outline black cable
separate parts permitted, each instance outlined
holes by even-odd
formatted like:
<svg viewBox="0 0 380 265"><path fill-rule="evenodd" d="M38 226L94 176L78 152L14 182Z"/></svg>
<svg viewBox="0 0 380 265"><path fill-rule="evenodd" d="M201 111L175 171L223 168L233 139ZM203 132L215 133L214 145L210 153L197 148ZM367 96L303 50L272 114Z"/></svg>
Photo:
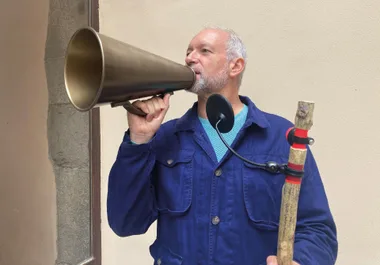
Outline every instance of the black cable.
<svg viewBox="0 0 380 265"><path fill-rule="evenodd" d="M219 123L223 120L224 116L225 115L221 114L222 118L217 121L215 128L216 126L216 130L219 136L227 148L235 155L242 160L250 164L263 169L266 170L268 170L268 165L271 170L271 172L277 171L277 163L273 162L271 162L270 166L267 162L267 164L264 164L256 163L245 158L241 156L232 149L221 134L218 128ZM274 168L275 166L276 168L276 169Z"/></svg>

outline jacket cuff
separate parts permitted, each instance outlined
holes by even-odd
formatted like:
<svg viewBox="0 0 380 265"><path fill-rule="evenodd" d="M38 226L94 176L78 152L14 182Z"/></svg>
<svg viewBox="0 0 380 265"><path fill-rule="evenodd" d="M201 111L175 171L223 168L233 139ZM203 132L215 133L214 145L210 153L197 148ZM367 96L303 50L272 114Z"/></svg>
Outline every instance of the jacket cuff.
<svg viewBox="0 0 380 265"><path fill-rule="evenodd" d="M123 140L119 149L119 152L118 156L126 157L125 156L140 154L151 150L152 148L152 144L155 137L155 136L148 142L147 143L139 144L132 142L130 138L129 130L127 130L124 135Z"/></svg>

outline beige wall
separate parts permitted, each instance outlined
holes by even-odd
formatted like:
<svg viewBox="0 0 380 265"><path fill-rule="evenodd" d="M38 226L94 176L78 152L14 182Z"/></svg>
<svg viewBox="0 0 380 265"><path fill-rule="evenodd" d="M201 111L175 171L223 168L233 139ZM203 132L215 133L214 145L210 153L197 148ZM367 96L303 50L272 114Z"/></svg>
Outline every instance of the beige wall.
<svg viewBox="0 0 380 265"><path fill-rule="evenodd" d="M47 118L48 94L43 60L47 27L49 2L45 0L34 1L25 0L21 1L0 1L0 116L0 244L0 265L50 265L55 263L55 196L54 177L48 157L47 134L46 122Z"/></svg>
<svg viewBox="0 0 380 265"><path fill-rule="evenodd" d="M377 170L380 159L380 104L380 47L379 14L380 4L379 0L333 1L235 1L140 1L100 0L100 28L101 32L182 63L189 39L205 24L217 24L233 28L241 35L248 49L249 61L241 93L249 96L264 110L282 115L293 121L297 100L313 100L316 104L314 123L311 134L317 140L312 149L318 162L338 228L340 247L338 265L380 264L380 244L377 237L380 233L380 198L379 194L380 178ZM147 265L152 263L147 250L155 235L155 226L144 236L120 239L111 232L106 221L105 207L107 176L128 123L123 108L113 109L104 106L101 110L102 136L103 260L106 265L125 263ZM168 119L181 116L192 104L194 97L182 92L172 97Z"/></svg>

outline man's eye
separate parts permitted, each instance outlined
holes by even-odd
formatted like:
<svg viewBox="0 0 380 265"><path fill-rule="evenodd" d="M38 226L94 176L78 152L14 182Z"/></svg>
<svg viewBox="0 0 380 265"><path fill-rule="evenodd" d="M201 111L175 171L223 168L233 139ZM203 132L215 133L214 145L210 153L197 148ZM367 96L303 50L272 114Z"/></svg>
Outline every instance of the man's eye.
<svg viewBox="0 0 380 265"><path fill-rule="evenodd" d="M207 49L202 49L202 52L209 52L209 50Z"/></svg>

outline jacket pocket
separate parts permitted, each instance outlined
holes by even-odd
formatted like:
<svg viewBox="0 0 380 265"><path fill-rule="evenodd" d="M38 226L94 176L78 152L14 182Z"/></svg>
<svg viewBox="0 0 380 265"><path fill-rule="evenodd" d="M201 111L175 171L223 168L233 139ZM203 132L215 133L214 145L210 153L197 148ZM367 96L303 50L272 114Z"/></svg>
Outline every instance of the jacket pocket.
<svg viewBox="0 0 380 265"><path fill-rule="evenodd" d="M244 162L243 171L243 192L245 207L249 218L255 227L270 230L278 229L281 205L281 199L282 189L284 182L284 175L280 173L271 173L256 167L248 163ZM264 164L269 161L273 161L282 164L287 162L286 158L276 157L278 156L262 155L256 155L254 156L247 156L249 160L259 163Z"/></svg>
<svg viewBox="0 0 380 265"><path fill-rule="evenodd" d="M177 213L185 213L190 206L192 201L193 181L193 159L194 151L182 149L184 150L166 151L162 151L161 153L157 153L156 158L155 174L153 182L155 187L156 203L157 208L160 212Z"/></svg>
<svg viewBox="0 0 380 265"><path fill-rule="evenodd" d="M154 260L154 265L181 265L183 259L180 255L176 254L169 249L169 248L162 245L157 241L159 240L155 240L155 242L149 247L150 253Z"/></svg>

